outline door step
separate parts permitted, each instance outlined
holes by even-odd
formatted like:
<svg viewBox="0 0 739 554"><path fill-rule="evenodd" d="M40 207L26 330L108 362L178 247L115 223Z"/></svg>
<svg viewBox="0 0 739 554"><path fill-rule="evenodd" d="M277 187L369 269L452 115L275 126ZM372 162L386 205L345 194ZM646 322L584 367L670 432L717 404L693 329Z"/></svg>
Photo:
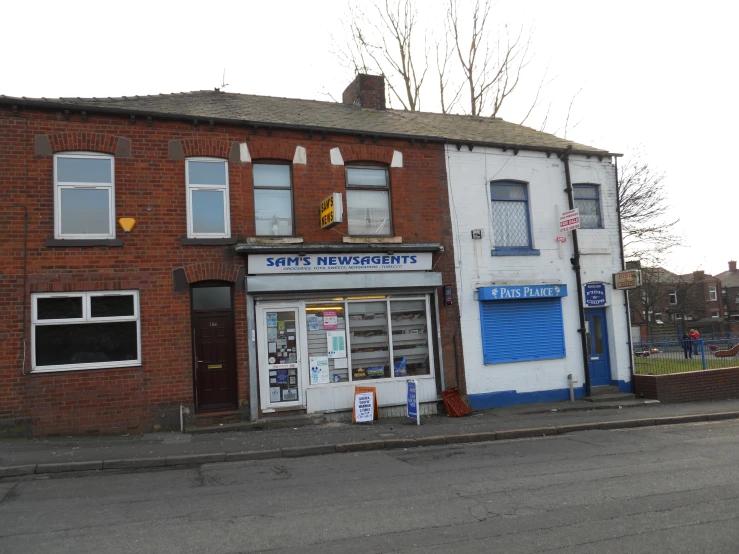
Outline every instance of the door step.
<svg viewBox="0 0 739 554"><path fill-rule="evenodd" d="M195 416L195 427L209 427L229 424L240 423L241 421L241 413L237 410L230 410L226 411L210 412L197 413Z"/></svg>
<svg viewBox="0 0 739 554"><path fill-rule="evenodd" d="M230 423L218 423L207 426L201 426L197 425L185 429L186 433L193 434L235 431L247 431L269 429L292 428L325 424L327 420L326 416L322 414L301 414L303 415L279 416L275 416L261 419L255 422L247 421L242 421Z"/></svg>
<svg viewBox="0 0 739 554"><path fill-rule="evenodd" d="M597 396L607 394L615 394L620 393L619 387L615 385L605 385L601 386L595 386L591 387L591 396Z"/></svg>
<svg viewBox="0 0 739 554"><path fill-rule="evenodd" d="M599 403L602 402L617 403L617 402L633 400L635 399L635 395L631 393L600 393L598 394L593 394L588 397L584 397L583 400L590 402L595 402Z"/></svg>

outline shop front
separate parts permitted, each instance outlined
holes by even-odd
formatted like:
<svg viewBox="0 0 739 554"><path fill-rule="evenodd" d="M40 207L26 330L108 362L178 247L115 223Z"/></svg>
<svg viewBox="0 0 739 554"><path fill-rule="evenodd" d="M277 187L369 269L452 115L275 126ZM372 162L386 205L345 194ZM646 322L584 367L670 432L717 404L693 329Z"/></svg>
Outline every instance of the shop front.
<svg viewBox="0 0 739 554"><path fill-rule="evenodd" d="M241 245L238 250L247 253L248 265L246 283L250 333L250 365L252 369L252 391L258 391L258 399L252 397L252 417L257 406L262 414L292 410L319 413L348 411L352 409L355 385L376 387L379 408L387 415L394 415L393 408L405 405L406 380L417 379L419 402L426 403L426 413L433 412L443 383L439 349L437 289L441 284L441 275L431 271L433 252L438 245L394 245L394 251L358 251L326 252L316 248L295 253L263 252L264 248Z"/></svg>

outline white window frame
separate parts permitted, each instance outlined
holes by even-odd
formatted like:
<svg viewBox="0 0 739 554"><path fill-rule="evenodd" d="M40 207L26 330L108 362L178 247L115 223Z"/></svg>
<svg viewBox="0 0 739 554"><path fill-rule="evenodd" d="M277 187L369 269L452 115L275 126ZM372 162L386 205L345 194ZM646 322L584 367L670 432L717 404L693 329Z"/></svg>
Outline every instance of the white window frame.
<svg viewBox="0 0 739 554"><path fill-rule="evenodd" d="M711 313L711 318L716 319L720 318L720 311L718 310L712 310Z"/></svg>
<svg viewBox="0 0 739 554"><path fill-rule="evenodd" d="M718 297L717 296L717 288L714 284L714 286L709 286L709 301L717 301Z"/></svg>
<svg viewBox="0 0 739 554"><path fill-rule="evenodd" d="M74 292L66 293L37 293L31 295L31 314L32 318L31 335L31 350L32 372L36 373L70 371L122 367L133 367L141 365L141 329L139 299L139 292L135 290L117 291ZM126 321L136 321L137 327L137 348L138 356L136 360L130 360L106 362L99 362L76 364L66 364L36 367L36 346L35 329L39 326L88 323L124 322ZM49 319L38 320L37 300L45 298L82 298L82 318ZM91 314L91 298L101 296L133 296L134 312L132 316L97 317L93 318Z"/></svg>
<svg viewBox="0 0 739 554"><path fill-rule="evenodd" d="M186 191L187 229L187 238L231 238L230 219L230 202L229 171L228 162L226 159L210 157L187 157L185 161ZM197 190L223 191L224 197L224 233L193 233L192 192ZM222 163L225 165L225 185L215 185L199 184L191 185L189 182L189 161L199 162Z"/></svg>
<svg viewBox="0 0 739 554"><path fill-rule="evenodd" d="M669 304L672 305L677 305L678 301L677 300L677 291L676 291L669 293Z"/></svg>
<svg viewBox="0 0 739 554"><path fill-rule="evenodd" d="M93 152L81 152L74 151L54 154L53 163L54 195L54 235L56 239L116 239L115 216L115 158L111 155ZM107 190L109 195L109 234L63 234L61 228L61 193L62 189L88 189ZM111 183L93 183L57 182L57 161L61 158L101 159L108 159L111 164Z"/></svg>

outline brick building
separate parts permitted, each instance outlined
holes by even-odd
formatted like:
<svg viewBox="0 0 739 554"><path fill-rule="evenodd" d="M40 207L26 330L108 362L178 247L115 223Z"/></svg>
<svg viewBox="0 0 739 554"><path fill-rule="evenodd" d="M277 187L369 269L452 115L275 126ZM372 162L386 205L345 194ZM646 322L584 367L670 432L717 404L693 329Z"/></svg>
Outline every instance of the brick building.
<svg viewBox="0 0 739 554"><path fill-rule="evenodd" d="M187 422L213 414L254 419L282 413L326 412L351 410L353 384L376 385L379 405L389 414L404 401L405 381L412 377L419 381L419 399L427 411L434 411L441 388L458 384L464 369L451 341L459 336L457 307L439 302L441 284L454 284L454 258L449 219L443 138L422 121L385 108L383 78L359 75L339 103L272 98L211 91L141 97L54 100L0 97L0 166L3 270L0 274L0 422L5 430L35 434L140 432L180 427L181 406ZM329 198L336 203L331 216L342 223L322 229L321 202Z"/></svg>
<svg viewBox="0 0 739 554"><path fill-rule="evenodd" d="M739 332L739 272L737 269L737 262L732 260L728 262L728 271L723 272L715 276L721 283L721 291L722 303L726 320L732 333Z"/></svg>

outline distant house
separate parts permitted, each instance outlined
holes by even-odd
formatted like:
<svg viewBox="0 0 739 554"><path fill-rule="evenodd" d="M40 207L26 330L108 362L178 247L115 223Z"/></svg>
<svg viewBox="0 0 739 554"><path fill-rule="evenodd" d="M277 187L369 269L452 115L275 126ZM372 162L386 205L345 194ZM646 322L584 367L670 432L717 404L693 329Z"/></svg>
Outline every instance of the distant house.
<svg viewBox="0 0 739 554"><path fill-rule="evenodd" d="M722 300L722 304L730 331L734 333L739 332L739 274L736 261L728 261L729 270L716 275L716 278L721 281Z"/></svg>

